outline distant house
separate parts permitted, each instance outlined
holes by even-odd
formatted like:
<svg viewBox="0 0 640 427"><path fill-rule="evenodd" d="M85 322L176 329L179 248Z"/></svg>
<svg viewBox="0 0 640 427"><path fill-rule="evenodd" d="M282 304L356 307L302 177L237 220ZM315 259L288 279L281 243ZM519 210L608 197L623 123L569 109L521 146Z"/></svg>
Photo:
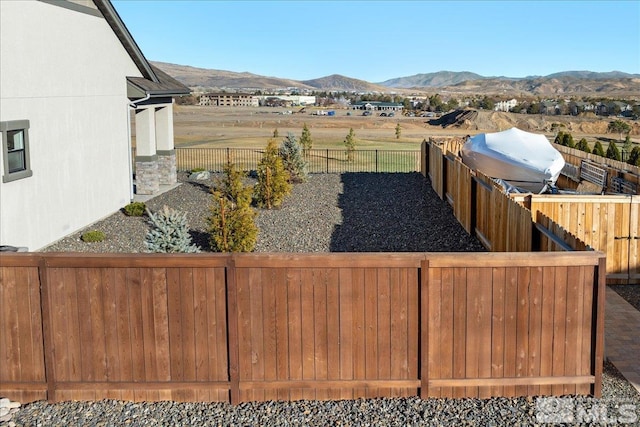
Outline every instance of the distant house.
<svg viewBox="0 0 640 427"><path fill-rule="evenodd" d="M495 102L494 111L500 111L507 112L511 111L512 108L516 107L518 103L516 99L510 99L512 100L507 100Z"/></svg>
<svg viewBox="0 0 640 427"><path fill-rule="evenodd" d="M350 109L357 110L362 110L385 111L403 111L404 105L400 103L385 102L373 101L361 101L352 104Z"/></svg>
<svg viewBox="0 0 640 427"><path fill-rule="evenodd" d="M0 244L37 250L116 211L131 201L134 195L130 115L135 110L136 152L136 189L138 193L153 194L163 185L176 182L173 130L173 96L189 94L189 89L148 63L109 0L0 1L0 127L2 138L0 157Z"/></svg>
<svg viewBox="0 0 640 427"><path fill-rule="evenodd" d="M259 107L259 101L257 97L248 93L224 93L209 93L200 95L199 102L199 106L213 106L236 107L240 106L243 107Z"/></svg>

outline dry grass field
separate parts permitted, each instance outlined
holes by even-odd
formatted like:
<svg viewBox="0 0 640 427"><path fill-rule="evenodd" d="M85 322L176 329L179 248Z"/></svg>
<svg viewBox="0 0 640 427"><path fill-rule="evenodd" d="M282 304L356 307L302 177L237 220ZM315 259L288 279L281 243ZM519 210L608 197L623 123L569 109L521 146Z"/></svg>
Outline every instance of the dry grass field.
<svg viewBox="0 0 640 427"><path fill-rule="evenodd" d="M582 117L527 115L487 111L481 111L473 122L464 123L457 127L442 128L428 123L431 119L419 117L407 117L398 115L394 117L362 116L362 112L336 108L334 116L319 116L310 114L317 109L309 108L303 113L295 113L301 108L245 107L209 107L176 105L174 112L174 130L176 147L204 148L208 147L263 148L276 129L281 140L291 131L299 140L305 122L309 128L313 141L313 148L341 148L350 128L354 130L358 149L418 150L423 140L433 136L461 136L483 132L495 132L513 127L553 137L558 129L571 132L576 141L584 136L590 142L600 139L617 138L617 135L607 134L607 126L611 119L596 117ZM636 121L631 134L633 141L639 143L640 126ZM396 124L401 126L401 137L396 139ZM281 114L289 110L293 114Z"/></svg>

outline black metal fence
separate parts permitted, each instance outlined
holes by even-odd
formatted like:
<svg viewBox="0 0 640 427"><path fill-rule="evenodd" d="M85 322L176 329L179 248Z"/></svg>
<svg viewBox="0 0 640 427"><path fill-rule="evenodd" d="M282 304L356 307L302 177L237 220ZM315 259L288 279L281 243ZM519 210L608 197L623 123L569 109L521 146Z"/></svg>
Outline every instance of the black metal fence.
<svg viewBox="0 0 640 427"><path fill-rule="evenodd" d="M308 173L375 172L411 172L420 171L420 151L398 150L356 150L351 153L350 159L346 150L342 149L312 149L304 156L308 166ZM181 171L188 171L199 168L213 172L221 172L225 164L231 160L242 170L256 170L258 164L264 153L264 149L238 148L176 148L176 157L177 169Z"/></svg>

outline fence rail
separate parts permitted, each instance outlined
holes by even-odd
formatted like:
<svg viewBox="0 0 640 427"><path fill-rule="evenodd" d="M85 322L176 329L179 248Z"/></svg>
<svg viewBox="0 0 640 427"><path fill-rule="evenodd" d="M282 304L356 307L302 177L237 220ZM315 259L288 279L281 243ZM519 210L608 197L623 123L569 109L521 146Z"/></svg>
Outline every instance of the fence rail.
<svg viewBox="0 0 640 427"><path fill-rule="evenodd" d="M600 396L603 360L604 256L597 251L554 253L454 253L266 254L0 254L0 395L23 402L46 399L51 401L117 399L137 401L251 401L405 396L438 397L471 397L582 394Z"/></svg>
<svg viewBox="0 0 640 427"><path fill-rule="evenodd" d="M309 173L375 172L414 172L420 170L420 151L398 150L356 150L352 153L353 159L349 160L345 149L313 149L304 155ZM187 171L200 168L214 172L221 172L228 161L233 160L241 170L255 170L264 152L262 149L238 148L176 148L176 157L177 169Z"/></svg>

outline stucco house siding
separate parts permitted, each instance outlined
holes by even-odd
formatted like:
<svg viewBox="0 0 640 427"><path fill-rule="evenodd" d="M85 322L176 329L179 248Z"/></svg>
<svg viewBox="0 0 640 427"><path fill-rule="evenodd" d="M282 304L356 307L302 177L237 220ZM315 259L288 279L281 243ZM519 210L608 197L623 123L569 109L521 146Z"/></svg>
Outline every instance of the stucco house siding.
<svg viewBox="0 0 640 427"><path fill-rule="evenodd" d="M36 250L116 211L130 201L129 150L127 76L141 76L140 72L104 18L39 1L0 1L0 121L29 120L29 146L32 177L0 184L0 244L27 247Z"/></svg>

